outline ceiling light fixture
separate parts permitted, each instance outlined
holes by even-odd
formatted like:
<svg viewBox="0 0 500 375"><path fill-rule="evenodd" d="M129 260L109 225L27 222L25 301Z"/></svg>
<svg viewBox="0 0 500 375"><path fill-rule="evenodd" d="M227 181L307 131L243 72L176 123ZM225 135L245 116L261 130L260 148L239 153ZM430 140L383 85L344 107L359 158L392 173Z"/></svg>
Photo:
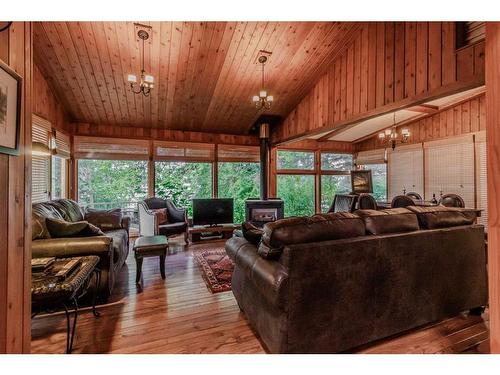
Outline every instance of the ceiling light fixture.
<svg viewBox="0 0 500 375"><path fill-rule="evenodd" d="M149 38L149 34L146 30L140 29L137 34L142 43L141 68L140 81L138 82L136 74L128 74L127 80L130 84L131 90L134 94L142 94L147 97L150 93L154 86L154 78L151 74L146 74L145 70L144 59L145 41Z"/></svg>
<svg viewBox="0 0 500 375"><path fill-rule="evenodd" d="M273 96L269 95L265 89L265 80L264 73L265 65L268 59L268 57L264 55L260 55L258 61L262 67L262 78L261 89L258 95L253 96L252 100L254 104L257 109L270 109L273 102Z"/></svg>
<svg viewBox="0 0 500 375"><path fill-rule="evenodd" d="M396 121L396 112L394 112L393 119L393 125L391 129L386 129L378 134L379 139L384 141L394 150L398 142L399 143L407 143L410 136L410 131L406 128L401 129L401 139L397 132Z"/></svg>

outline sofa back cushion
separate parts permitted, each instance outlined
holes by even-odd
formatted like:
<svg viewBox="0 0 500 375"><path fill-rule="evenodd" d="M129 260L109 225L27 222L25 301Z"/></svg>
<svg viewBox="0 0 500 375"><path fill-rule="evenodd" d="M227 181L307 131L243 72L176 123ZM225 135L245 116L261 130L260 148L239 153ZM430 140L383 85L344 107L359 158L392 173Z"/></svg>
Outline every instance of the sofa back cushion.
<svg viewBox="0 0 500 375"><path fill-rule="evenodd" d="M415 213L405 208L393 208L395 209L377 210L372 210L368 209L364 210L358 210L354 213L361 217L364 221L367 233L375 235L379 235L389 233L399 233L419 230L419 223Z"/></svg>
<svg viewBox="0 0 500 375"><path fill-rule="evenodd" d="M477 216L476 211L462 208L440 206L428 207L412 206L407 208L416 214L421 228L424 229L434 229L467 225L471 225L475 223Z"/></svg>
<svg viewBox="0 0 500 375"><path fill-rule="evenodd" d="M32 240L43 239L47 239L51 237L46 225L46 218L48 218L64 220L64 218L59 210L54 207L50 202L43 202L41 203L36 203L32 205Z"/></svg>
<svg viewBox="0 0 500 375"><path fill-rule="evenodd" d="M122 220L123 216L121 208L106 210L99 210L87 208L85 212L84 220L85 220L99 228L104 231L113 230L122 228Z"/></svg>
<svg viewBox="0 0 500 375"><path fill-rule="evenodd" d="M288 245L303 243L324 241L347 238L362 236L365 234L365 226L363 220L359 217L350 213L344 212L319 214L309 217L294 217L278 220L274 222L266 224L263 229L262 240L259 245L258 252L261 257L268 259L278 259L280 256L284 247Z"/></svg>
<svg viewBox="0 0 500 375"><path fill-rule="evenodd" d="M59 199L48 202L59 211L65 220L72 222L83 221L83 213L78 203L72 200L68 199Z"/></svg>

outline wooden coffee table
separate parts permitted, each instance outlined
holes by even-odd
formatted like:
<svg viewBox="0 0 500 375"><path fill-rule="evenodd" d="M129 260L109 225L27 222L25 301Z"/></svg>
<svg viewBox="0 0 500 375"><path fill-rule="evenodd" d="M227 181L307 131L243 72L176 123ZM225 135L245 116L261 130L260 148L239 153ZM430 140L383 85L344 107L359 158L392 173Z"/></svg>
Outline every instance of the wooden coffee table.
<svg viewBox="0 0 500 375"><path fill-rule="evenodd" d="M148 257L159 256L161 277L165 280L165 263L166 255L168 247L168 241L166 236L160 235L156 235L154 236L145 236L137 238L134 244L133 251L134 249L136 264L136 283L140 283L141 278L142 274L142 268L143 258Z"/></svg>

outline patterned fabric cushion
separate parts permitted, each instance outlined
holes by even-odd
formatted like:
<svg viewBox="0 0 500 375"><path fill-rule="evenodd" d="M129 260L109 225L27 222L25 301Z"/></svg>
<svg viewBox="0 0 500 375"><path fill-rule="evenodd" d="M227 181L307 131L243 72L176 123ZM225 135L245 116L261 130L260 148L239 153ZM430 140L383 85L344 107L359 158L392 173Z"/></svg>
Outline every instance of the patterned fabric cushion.
<svg viewBox="0 0 500 375"><path fill-rule="evenodd" d="M151 210L155 215L157 217L157 221L158 225L162 225L170 223L169 222L168 212L167 208L161 208L157 209L153 209Z"/></svg>
<svg viewBox="0 0 500 375"><path fill-rule="evenodd" d="M50 234L52 238L80 237L86 237L104 235L104 233L97 227L91 224L86 221L70 222L64 220L48 218L46 220L46 225Z"/></svg>

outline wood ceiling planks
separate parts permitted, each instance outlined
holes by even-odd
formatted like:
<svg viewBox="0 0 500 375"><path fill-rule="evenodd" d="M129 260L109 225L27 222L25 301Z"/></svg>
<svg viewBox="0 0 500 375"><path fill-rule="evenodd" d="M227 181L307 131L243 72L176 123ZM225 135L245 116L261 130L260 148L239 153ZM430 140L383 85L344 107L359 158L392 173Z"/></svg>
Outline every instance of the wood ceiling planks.
<svg viewBox="0 0 500 375"><path fill-rule="evenodd" d="M273 52L266 67L266 87L276 100L269 114L286 116L312 87L351 35L357 24L340 22L149 22L145 24L152 28L151 37L145 44L145 64L147 72L155 76L155 86L150 97L132 94L126 78L128 73L139 74L141 65L140 50L133 22L36 22L34 29L35 61L66 109L71 121L98 124L146 127L166 129L239 134L247 133L260 114L253 106L251 99L261 87L261 71L256 59L259 50L264 49Z"/></svg>

